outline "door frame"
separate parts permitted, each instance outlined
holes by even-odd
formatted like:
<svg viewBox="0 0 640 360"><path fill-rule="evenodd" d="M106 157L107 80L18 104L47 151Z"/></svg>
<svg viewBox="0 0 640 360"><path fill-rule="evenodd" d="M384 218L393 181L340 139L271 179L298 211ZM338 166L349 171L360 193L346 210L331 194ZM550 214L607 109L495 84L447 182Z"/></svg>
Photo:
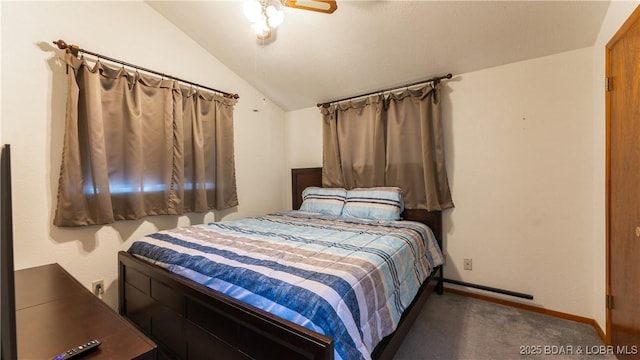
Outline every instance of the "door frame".
<svg viewBox="0 0 640 360"><path fill-rule="evenodd" d="M605 167L606 177L605 182L606 186L605 221L606 243L606 250L605 254L606 258L606 297L611 296L611 241L610 237L611 225L611 220L610 216L611 206L610 198L611 190L611 141L611 94L608 88L605 92L605 107L606 137L605 141L606 151L606 163ZM611 49L627 32L636 21L640 21L640 6L638 6L627 19L605 46L605 78L611 78ZM606 320L605 341L606 345L611 345L611 307L606 307Z"/></svg>

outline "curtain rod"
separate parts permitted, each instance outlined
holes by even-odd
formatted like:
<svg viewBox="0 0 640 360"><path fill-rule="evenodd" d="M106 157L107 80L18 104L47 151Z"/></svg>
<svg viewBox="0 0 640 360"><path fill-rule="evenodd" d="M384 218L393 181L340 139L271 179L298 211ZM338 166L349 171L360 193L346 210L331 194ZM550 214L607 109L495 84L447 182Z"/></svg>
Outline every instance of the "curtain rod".
<svg viewBox="0 0 640 360"><path fill-rule="evenodd" d="M83 49L76 45L69 45L63 40L52 41L60 50L67 50L77 57L79 51L80 52L95 56L99 59L101 58L113 62L117 63L140 70L158 75L201 88L203 88L223 95L230 98L238 99L240 95L230 93L185 80L149 69L132 64L100 54Z"/></svg>
<svg viewBox="0 0 640 360"><path fill-rule="evenodd" d="M437 77L408 84L385 89L381 90L375 91L368 93L331 101L317 104L317 107L321 107L323 106L327 107L331 104L362 97L375 94L382 93L403 88L412 86L420 84L434 82L438 83L442 80L447 79L451 79L453 75L450 73L443 76Z"/></svg>

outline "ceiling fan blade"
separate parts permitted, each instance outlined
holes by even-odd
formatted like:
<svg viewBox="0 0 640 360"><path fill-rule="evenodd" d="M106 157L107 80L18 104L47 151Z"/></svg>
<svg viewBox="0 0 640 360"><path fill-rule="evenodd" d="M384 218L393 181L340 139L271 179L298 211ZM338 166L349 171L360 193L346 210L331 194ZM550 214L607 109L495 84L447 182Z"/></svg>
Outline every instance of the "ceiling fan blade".
<svg viewBox="0 0 640 360"><path fill-rule="evenodd" d="M285 6L300 9L319 12L330 14L334 12L337 8L337 4L335 0L286 0L284 3Z"/></svg>

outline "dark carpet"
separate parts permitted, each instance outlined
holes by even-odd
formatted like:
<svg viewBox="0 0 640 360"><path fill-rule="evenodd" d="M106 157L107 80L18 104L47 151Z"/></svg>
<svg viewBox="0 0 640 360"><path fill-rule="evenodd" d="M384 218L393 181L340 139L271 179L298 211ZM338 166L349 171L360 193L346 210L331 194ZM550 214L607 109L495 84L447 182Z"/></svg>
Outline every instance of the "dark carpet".
<svg viewBox="0 0 640 360"><path fill-rule="evenodd" d="M611 348L606 348L592 325L580 323L446 292L440 296L435 294L431 295L393 360L453 359L486 360L537 358L561 360L565 359L580 360L615 359Z"/></svg>

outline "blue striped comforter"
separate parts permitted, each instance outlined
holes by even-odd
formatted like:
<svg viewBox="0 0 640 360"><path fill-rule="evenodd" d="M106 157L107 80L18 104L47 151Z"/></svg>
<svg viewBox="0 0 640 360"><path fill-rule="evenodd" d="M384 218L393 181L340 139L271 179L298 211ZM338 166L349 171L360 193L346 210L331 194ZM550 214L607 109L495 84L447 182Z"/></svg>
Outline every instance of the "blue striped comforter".
<svg viewBox="0 0 640 360"><path fill-rule="evenodd" d="M403 312L415 296L421 284L435 267L443 263L443 256L430 229L421 223L406 221L371 221L294 211L178 228L151 234L133 243L128 252L171 271L283 318L333 338L336 359L370 359L372 351L381 339L394 331Z"/></svg>

